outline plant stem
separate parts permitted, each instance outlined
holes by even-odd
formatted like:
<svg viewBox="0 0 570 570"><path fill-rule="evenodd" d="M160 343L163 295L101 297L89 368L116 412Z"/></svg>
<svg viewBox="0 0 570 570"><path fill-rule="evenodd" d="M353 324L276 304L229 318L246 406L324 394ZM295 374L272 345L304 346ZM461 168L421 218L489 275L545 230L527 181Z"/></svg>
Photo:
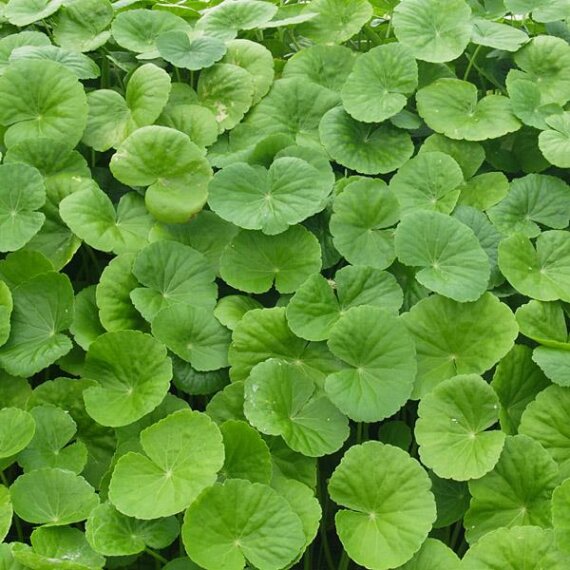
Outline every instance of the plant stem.
<svg viewBox="0 0 570 570"><path fill-rule="evenodd" d="M339 563L338 570L347 570L349 566L350 562L350 560L345 550L343 550L343 551L340 562Z"/></svg>
<svg viewBox="0 0 570 570"><path fill-rule="evenodd" d="M163 564L167 564L168 560L164 557L155 551L150 548L146 547L144 551L153 558Z"/></svg>
<svg viewBox="0 0 570 570"><path fill-rule="evenodd" d="M463 77L463 80L466 81L474 64L478 54L482 46L480 44L474 51L470 59L467 55L469 62Z"/></svg>

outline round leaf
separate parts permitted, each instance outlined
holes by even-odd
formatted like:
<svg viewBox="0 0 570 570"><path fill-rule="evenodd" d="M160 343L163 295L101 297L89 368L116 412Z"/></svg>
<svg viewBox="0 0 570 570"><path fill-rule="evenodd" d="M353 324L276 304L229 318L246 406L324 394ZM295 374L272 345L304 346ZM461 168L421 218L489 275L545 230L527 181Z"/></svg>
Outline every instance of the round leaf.
<svg viewBox="0 0 570 570"><path fill-rule="evenodd" d="M6 7L4 15L10 23L16 26L23 27L48 17L55 13L63 3L63 0L9 0Z"/></svg>
<svg viewBox="0 0 570 570"><path fill-rule="evenodd" d="M570 168L570 160L568 157L570 154L570 112L566 112L561 115L554 115L546 119L547 124L551 128L540 133L539 138L539 147L545 158L552 164L561 168Z"/></svg>
<svg viewBox="0 0 570 570"><path fill-rule="evenodd" d="M182 532L184 545L191 559L207 570L216 570L221 567L228 570L242 570L246 560L261 570L279 570L293 561L305 543L305 536L300 518L295 514L288 502L268 486L243 480L234 479L226 481L223 485L217 484L206 491L191 505L185 516Z"/></svg>
<svg viewBox="0 0 570 570"><path fill-rule="evenodd" d="M5 407L0 410L0 459L8 458L16 454L28 446L34 435L35 429L35 424L34 417L29 413L16 407Z"/></svg>
<svg viewBox="0 0 570 570"><path fill-rule="evenodd" d="M101 425L115 427L127 425L141 418L155 408L162 401L168 390L172 374L172 367L163 345L149 335L134 331L120 331L103 334L89 346L82 373L84 378L96 381L98 385L86 389L83 393L87 413Z"/></svg>
<svg viewBox="0 0 570 570"><path fill-rule="evenodd" d="M220 60L224 55L227 48L223 41L215 37L211 37L206 35L193 37L184 31L178 30L162 33L157 39L156 44L161 57L173 65L179 68L185 68L191 70L198 70L212 66L216 62Z"/></svg>
<svg viewBox="0 0 570 570"><path fill-rule="evenodd" d="M408 561L420 547L432 526L436 516L435 501L430 490L431 484L428 476L420 464L401 449L378 442L369 441L352 447L347 451L329 481L328 489L332 500L343 507L335 516L336 528L340 539L349 556L357 563L376 570L383 570L396 567Z"/></svg>

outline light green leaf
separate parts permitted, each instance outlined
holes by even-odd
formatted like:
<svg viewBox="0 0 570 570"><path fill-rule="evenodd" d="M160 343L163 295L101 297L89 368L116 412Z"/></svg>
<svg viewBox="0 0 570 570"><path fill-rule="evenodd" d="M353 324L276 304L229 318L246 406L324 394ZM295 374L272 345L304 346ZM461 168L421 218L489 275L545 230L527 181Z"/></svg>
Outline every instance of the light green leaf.
<svg viewBox="0 0 570 570"><path fill-rule="evenodd" d="M477 89L475 85L462 80L445 78L438 80L418 91L416 96L418 112L428 125L435 131L453 139L462 139L470 141L477 141L497 138L509 133L517 131L521 126L517 118L513 115L509 99L500 95L488 95L477 101Z"/></svg>
<svg viewBox="0 0 570 570"><path fill-rule="evenodd" d="M414 391L412 396L416 398L422 397L444 380L460 374L481 374L489 369L511 349L518 334L518 327L514 316L509 307L490 293L486 293L475 302L460 303L437 295L433 295L420 301L401 317L416 343L418 370Z"/></svg>
<svg viewBox="0 0 570 570"><path fill-rule="evenodd" d="M561 115L553 115L546 118L546 122L551 128L540 133L539 138L539 147L545 158L552 164L561 168L570 168L570 133L570 112L566 112Z"/></svg>
<svg viewBox="0 0 570 570"><path fill-rule="evenodd" d="M570 218L570 207L567 202L570 195L570 187L562 179L547 175L539 174L530 174L522 178L512 180L510 190L501 202L489 209L488 214L491 221L504 234L520 233L529 238L537 237L541 232L541 226L557 229L563 229L568 226Z"/></svg>
<svg viewBox="0 0 570 570"><path fill-rule="evenodd" d="M12 551L15 559L25 567L35 570L46 570L54 568L65 570L96 570L102 568L105 564L105 559L91 549L82 531L76 528L64 527L51 528L47 527L41 527L32 531L30 539L32 547L21 543L13 544Z"/></svg>
<svg viewBox="0 0 570 570"><path fill-rule="evenodd" d="M391 274L372 267L360 266L348 266L339 270L333 279L326 279L319 274L313 275L299 287L287 306L287 317L289 325L297 336L315 341L328 339L332 327L349 307L363 305L375 305L396 314L403 303L403 294L396 280Z"/></svg>
<svg viewBox="0 0 570 570"><path fill-rule="evenodd" d="M319 128L320 138L323 145L334 161L361 174L384 174L396 170L410 158L413 152L413 145L409 134L388 124L376 125L358 122L347 113L340 106L327 112L322 118Z"/></svg>
<svg viewBox="0 0 570 570"><path fill-rule="evenodd" d="M221 59L224 55L227 48L223 41L217 38L206 35L191 35L186 31L178 30L174 30L160 34L156 40L156 44L161 57L176 67L192 70L198 70L209 67Z"/></svg>
<svg viewBox="0 0 570 570"><path fill-rule="evenodd" d="M148 236L154 221L145 208L143 198L135 193L128 193L121 198L116 209L107 194L94 185L93 187L70 194L60 202L60 214L63 220L75 234L95 249L102 251L111 251L118 254L137 251L145 246L148 242Z"/></svg>
<svg viewBox="0 0 570 570"><path fill-rule="evenodd" d="M11 293L9 287L4 281L0 281L0 346L2 346L9 338L11 326L11 316L13 308L13 302Z"/></svg>
<svg viewBox="0 0 570 570"><path fill-rule="evenodd" d="M475 208L481 211L487 210L505 198L509 192L509 182L506 176L501 172L487 172L479 175L475 176L460 186L460 192L458 204Z"/></svg>
<svg viewBox="0 0 570 570"><path fill-rule="evenodd" d="M451 156L461 168L465 179L468 180L477 173L485 159L485 150L481 144L477 142L451 139L439 134L435 133L425 139L419 150L419 153L428 152L440 152Z"/></svg>
<svg viewBox="0 0 570 570"><path fill-rule="evenodd" d="M286 566L293 561L305 544L302 522L285 499L268 486L239 479L226 480L223 485L217 484L204 492L190 507L186 513L182 530L182 537L185 548L191 558L207 570L216 570L221 567L227 570L241 570L248 561L260 570L277 570Z"/></svg>
<svg viewBox="0 0 570 570"><path fill-rule="evenodd" d="M346 111L356 120L371 123L379 123L393 116L401 111L407 103L407 96L415 91L417 84L417 64L410 51L399 43L393 43L375 47L358 58L341 92L343 105Z"/></svg>
<svg viewBox="0 0 570 570"><path fill-rule="evenodd" d="M567 419L570 408L570 388L553 385L545 389L537 395L536 399L528 405L522 415L519 432L529 436L541 444L560 465L570 459L570 426Z"/></svg>
<svg viewBox="0 0 570 570"><path fill-rule="evenodd" d="M499 459L505 440L505 433L497 430L485 431L496 423L499 417L499 400L492 388L478 375L462 375L443 381L421 400L418 411L419 418L415 425L415 431L422 463L433 470L439 477L458 480L476 479L491 471Z"/></svg>
<svg viewBox="0 0 570 570"><path fill-rule="evenodd" d="M82 52L90 52L102 46L110 38L110 33L107 29L114 17L114 12L110 0L72 0L65 3L54 17L53 24L54 39L57 44L66 49Z"/></svg>
<svg viewBox="0 0 570 570"><path fill-rule="evenodd" d="M76 423L66 410L50 405L33 407L30 412L35 421L36 428L34 437L26 448L19 453L17 460L21 467L27 472L47 467L64 469L78 474L82 472L87 461L87 450L84 444L79 441L67 445L73 438L76 432Z"/></svg>
<svg viewBox="0 0 570 570"><path fill-rule="evenodd" d="M26 281L12 291L14 307L12 315L10 336L8 340L0 349L0 365L10 374L18 376L31 376L50 365L70 351L72 347L71 340L63 333L73 321L73 290L70 280L66 275L53 272L47 272Z"/></svg>
<svg viewBox="0 0 570 570"><path fill-rule="evenodd" d="M365 305L349 309L333 327L328 342L328 346L333 354L347 364L347 368L326 376L325 390L330 399L341 411L355 421L376 422L392 415L398 411L410 397L416 373L415 351L413 341L400 319L380 308Z"/></svg>
<svg viewBox="0 0 570 570"><path fill-rule="evenodd" d="M203 31L207 34L225 41L230 40L236 37L239 30L251 30L259 27L271 20L277 11L277 7L269 2L257 0L242 0L236 3L230 0L222 2L218 5L206 10L198 22L197 28Z"/></svg>
<svg viewBox="0 0 570 570"><path fill-rule="evenodd" d="M3 543L9 531L12 523L13 511L11 500L10 492L8 488L4 486L0 486L0 541Z"/></svg>
<svg viewBox="0 0 570 570"><path fill-rule="evenodd" d="M393 17L393 23L395 35L402 44L410 49L416 58L424 61L435 62L446 62L454 60L461 55L469 43L472 32L472 25L470 21L471 11L468 5L462 0L404 0L395 7Z"/></svg>
<svg viewBox="0 0 570 570"><path fill-rule="evenodd" d="M551 511L550 506L552 492L558 483L558 467L545 449L536 441L525 435L507 436L504 448L498 463L492 471L480 479L469 482L469 489L472 496L470 507L465 516L465 524L467 540L473 543L489 532L504 527L534 525L544 527L551 527Z"/></svg>
<svg viewBox="0 0 570 570"><path fill-rule="evenodd" d="M275 359L271 359L255 366L245 383L245 397L244 412L251 424L263 433L270 435L280 435L291 449L311 457L317 457L333 453L342 447L349 434L348 420L306 377L296 365Z"/></svg>
<svg viewBox="0 0 570 570"><path fill-rule="evenodd" d="M283 232L290 226L300 222L324 208L332 186L319 170L305 160L295 157L280 157L273 162L268 170L258 165L252 166L245 163L232 164L216 173L209 186L209 205L221 217L245 229L252 230L261 230L266 234L273 235Z"/></svg>
<svg viewBox="0 0 570 570"><path fill-rule="evenodd" d="M219 300L214 310L214 315L222 325L233 331L243 316L249 311L255 309L262 308L262 305L256 300L245 295L229 295Z"/></svg>
<svg viewBox="0 0 570 570"><path fill-rule="evenodd" d="M425 471L420 464L401 449L378 442L370 441L353 447L347 451L329 481L328 490L333 501L345 508L336 513L335 522L338 535L349 556L358 564L377 570L386 570L407 562L422 545L436 517L435 501L430 490L431 484Z"/></svg>
<svg viewBox="0 0 570 570"><path fill-rule="evenodd" d="M568 516L570 504L570 496L569 494L570 480L568 478L554 490L552 497L552 520L557 544L562 552L568 554L570 545L569 537L570 527Z"/></svg>
<svg viewBox="0 0 570 570"><path fill-rule="evenodd" d="M98 505L99 500L94 490L85 479L69 471L56 468L42 468L19 476L11 487L11 493L14 511L23 520L31 523L49 526L56 526L65 525L85 520L93 508Z"/></svg>
<svg viewBox="0 0 570 570"><path fill-rule="evenodd" d="M160 404L168 390L172 374L171 362L167 356L165 347L149 335L136 331L120 331L103 334L90 345L83 368L82 377L96 381L97 385L86 389L83 393L87 413L99 424L112 427L127 425L141 418Z"/></svg>
<svg viewBox="0 0 570 570"><path fill-rule="evenodd" d="M8 65L10 56L13 50L25 46L49 46L51 43L47 35L37 31L25 31L17 33L13 33L5 36L0 39L0 75L3 74Z"/></svg>
<svg viewBox="0 0 570 570"><path fill-rule="evenodd" d="M181 304L212 309L216 302L217 288L214 282L215 274L204 256L192 248L174 241L166 240L153 243L141 250L135 259L132 272L142 286L131 291L130 296L134 305L147 321L151 322L161 309Z"/></svg>
<svg viewBox="0 0 570 570"><path fill-rule="evenodd" d="M218 322L211 310L203 307L184 304L175 304L158 312L152 322L152 334L161 341L178 356L191 364L197 371L209 371L227 367L228 363L228 349L231 336L229 331Z"/></svg>
<svg viewBox="0 0 570 570"><path fill-rule="evenodd" d="M503 50L511 52L515 52L520 49L522 45L529 41L529 37L524 31L504 23L495 22L482 18L476 18L472 20L473 30L471 40L474 44L490 47L499 50Z"/></svg>
<svg viewBox="0 0 570 570"><path fill-rule="evenodd" d="M396 196L388 188L383 180L377 179L364 179L349 184L343 192L334 199L330 228L335 247L352 264L369 266L381 269L388 267L395 258L393 239L393 230L388 228L395 225L400 216L400 210Z"/></svg>
<svg viewBox="0 0 570 570"><path fill-rule="evenodd" d="M299 26L299 33L315 43L338 44L345 42L360 31L363 26L370 20L373 14L373 8L367 0L312 0L305 8L304 13L315 14L313 18Z"/></svg>
<svg viewBox="0 0 570 570"><path fill-rule="evenodd" d="M418 211L403 217L395 232L395 250L399 260L404 264L421 268L416 274L417 281L429 289L460 302L475 301L486 291L490 273L488 257L471 229L456 219L438 212Z"/></svg>
<svg viewBox="0 0 570 570"><path fill-rule="evenodd" d="M111 172L121 182L133 187L148 186L145 196L145 203L149 211L157 220L167 223L182 223L201 210L207 198L207 188L212 172L199 147L190 141L187 135L170 128L158 126L149 126L137 130L124 141L113 156L110 163Z"/></svg>
<svg viewBox="0 0 570 570"><path fill-rule="evenodd" d="M491 385L497 394L501 403L500 418L502 430L511 435L517 433L522 415L529 403L533 401L539 392L548 387L550 383L537 365L532 361L532 349L523 345L515 345L511 351L500 361L495 371Z"/></svg>
<svg viewBox="0 0 570 570"><path fill-rule="evenodd" d="M63 3L64 0L8 0L4 14L10 23L16 26L23 27L48 17L55 13Z"/></svg>
<svg viewBox="0 0 570 570"><path fill-rule="evenodd" d="M469 549L461 564L461 570L517 570L525 567L534 568L547 568L551 570L564 570L568 559L556 548L554 532L534 526L521 526L512 528L502 528L488 534Z"/></svg>
<svg viewBox="0 0 570 570"><path fill-rule="evenodd" d="M312 274L318 272L321 267L321 250L316 237L302 226L296 225L277 235L267 236L261 232L242 230L226 248L220 260L220 273L225 282L239 290L252 293L261 293L269 290L273 284L280 293L291 293Z"/></svg>
<svg viewBox="0 0 570 570"><path fill-rule="evenodd" d="M271 456L267 445L260 434L245 421L235 420L227 420L220 427L223 438L225 453L225 460L220 475L227 479L244 479L254 482L268 484L271 479Z"/></svg>
<svg viewBox="0 0 570 570"><path fill-rule="evenodd" d="M192 142L201 147L206 147L215 142L218 137L218 125L215 117L212 111L200 105L182 104L168 104L164 109L161 115L157 120L157 124L172 128L180 131L188 135Z"/></svg>
<svg viewBox="0 0 570 570"><path fill-rule="evenodd" d="M0 251L4 252L17 250L24 246L41 228L45 219L45 215L37 210L44 205L46 198L45 187L40 172L36 169L25 164L5 164L0 166Z"/></svg>
<svg viewBox="0 0 570 570"><path fill-rule="evenodd" d="M499 247L499 266L502 272L511 284L518 291L533 298L544 301L559 300L570 301L570 235L565 231L552 230L542 233L537 239L534 247L529 239L522 234L516 233L502 241Z"/></svg>
<svg viewBox="0 0 570 570"><path fill-rule="evenodd" d="M30 413L15 407L3 407L0 411L0 458L4 459L10 458L28 446L34 435L35 431L35 423L34 418Z"/></svg>
<svg viewBox="0 0 570 570"><path fill-rule="evenodd" d="M216 393L207 404L206 408L206 412L219 426L228 420L247 421L243 412L244 394L244 383L241 381L237 381L228 385L222 390Z"/></svg>
<svg viewBox="0 0 570 570"><path fill-rule="evenodd" d="M224 461L224 451L220 429L203 413L187 410L181 410L170 415L142 431L140 438L142 448L146 455L130 452L120 458L114 469L109 488L109 499L122 514L145 520L155 519L179 513L191 504L203 490L214 484L217 472L221 469Z"/></svg>
<svg viewBox="0 0 570 570"><path fill-rule="evenodd" d="M175 517L145 521L125 516L118 511L109 503L103 503L92 510L86 523L85 536L92 548L97 552L105 556L126 556L142 552L147 547L162 549L170 545L179 534L179 525Z"/></svg>
<svg viewBox="0 0 570 570"><path fill-rule="evenodd" d="M50 61L25 60L11 64L0 78L0 123L8 128L3 136L6 146L11 147L26 139L46 137L65 144L72 149L81 139L87 120L87 100L83 87L75 75L60 64Z"/></svg>
<svg viewBox="0 0 570 570"><path fill-rule="evenodd" d="M420 549L411 560L402 566L399 570L441 570L444 568L447 570L460 570L460 560L453 550L438 540L431 538L427 538Z"/></svg>
<svg viewBox="0 0 570 570"><path fill-rule="evenodd" d="M53 266L47 258L37 251L33 251L21 250L7 255L4 259L0 260L0 277L8 286L11 290L25 282L43 273L53 271Z"/></svg>

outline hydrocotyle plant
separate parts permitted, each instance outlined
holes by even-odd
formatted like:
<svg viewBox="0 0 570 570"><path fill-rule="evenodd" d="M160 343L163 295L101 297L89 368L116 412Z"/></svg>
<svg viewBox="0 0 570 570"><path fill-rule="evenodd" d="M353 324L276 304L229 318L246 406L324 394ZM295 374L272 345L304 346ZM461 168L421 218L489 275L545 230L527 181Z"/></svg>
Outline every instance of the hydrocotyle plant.
<svg viewBox="0 0 570 570"><path fill-rule="evenodd" d="M570 553L570 345L570 0L0 0L0 540L0 569L79 570L164 568L168 570L357 570L567 570Z"/></svg>

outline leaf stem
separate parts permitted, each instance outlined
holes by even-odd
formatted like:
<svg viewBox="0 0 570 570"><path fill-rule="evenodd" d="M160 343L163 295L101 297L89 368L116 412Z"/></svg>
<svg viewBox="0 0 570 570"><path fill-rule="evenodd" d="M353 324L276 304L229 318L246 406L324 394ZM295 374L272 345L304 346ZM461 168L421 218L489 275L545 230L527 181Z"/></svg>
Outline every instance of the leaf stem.
<svg viewBox="0 0 570 570"><path fill-rule="evenodd" d="M153 558L163 564L167 564L168 560L164 557L152 549L148 547L146 547L144 551Z"/></svg>
<svg viewBox="0 0 570 570"><path fill-rule="evenodd" d="M469 75L475 63L475 61L480 50L482 46L478 45L476 49L474 51L470 58L467 56L469 62L464 74L463 79L465 81L467 81Z"/></svg>
<svg viewBox="0 0 570 570"><path fill-rule="evenodd" d="M340 562L339 563L338 570L347 570L349 566L350 562L350 560L346 551L347 550L343 550L343 551Z"/></svg>

